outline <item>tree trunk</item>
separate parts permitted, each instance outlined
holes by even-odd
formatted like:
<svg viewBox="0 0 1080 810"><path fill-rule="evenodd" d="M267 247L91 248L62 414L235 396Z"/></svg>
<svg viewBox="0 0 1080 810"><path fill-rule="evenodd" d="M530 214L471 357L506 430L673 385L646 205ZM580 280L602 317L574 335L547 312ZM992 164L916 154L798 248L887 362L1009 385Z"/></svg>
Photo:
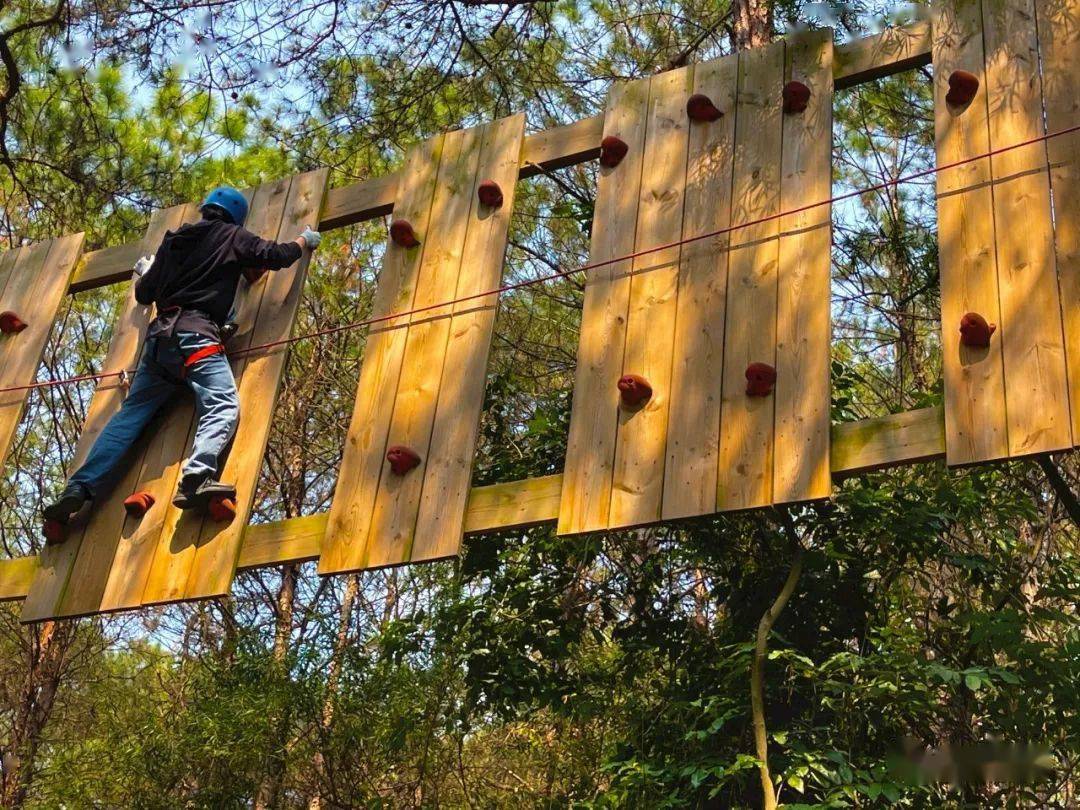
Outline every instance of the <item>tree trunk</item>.
<svg viewBox="0 0 1080 810"><path fill-rule="evenodd" d="M765 721L764 690L764 669L767 656L767 646L768 636L775 622L793 593L801 573L803 561L803 549L799 547L794 550L791 567L780 593L761 619L758 626L751 675L751 698L752 720L756 755L760 761L759 770L763 793L763 807L767 810L773 810L777 807L775 790L768 767L767 732Z"/></svg>
<svg viewBox="0 0 1080 810"><path fill-rule="evenodd" d="M272 655L277 675L283 679L287 676L286 665L293 624L296 588L299 570L296 564L281 567L281 582L277 596L275 629ZM285 744L289 737L288 730L291 718L291 713L286 706L278 720L277 729L266 772L259 787L255 801L255 810L266 810L277 806L286 764Z"/></svg>
<svg viewBox="0 0 1080 810"><path fill-rule="evenodd" d="M771 0L737 0L731 35L732 48L736 51L764 46L773 39L773 6Z"/></svg>
<svg viewBox="0 0 1080 810"><path fill-rule="evenodd" d="M33 779L35 762L43 730L51 714L63 672L65 657L75 636L76 621L59 622L50 621L41 624L31 645L28 671L20 696L19 705L8 747L0 753L0 806L7 808L20 808L26 802Z"/></svg>
<svg viewBox="0 0 1080 810"><path fill-rule="evenodd" d="M326 692L322 710L321 725L324 730L328 730L333 720L334 699L341 670L341 658L347 646L354 605L359 589L359 574L352 574L347 577L339 617L339 623L335 640L334 650L328 666ZM322 810L322 790L326 776L325 759L320 749L315 754L313 764L315 769L316 785L315 792L309 802L309 810Z"/></svg>

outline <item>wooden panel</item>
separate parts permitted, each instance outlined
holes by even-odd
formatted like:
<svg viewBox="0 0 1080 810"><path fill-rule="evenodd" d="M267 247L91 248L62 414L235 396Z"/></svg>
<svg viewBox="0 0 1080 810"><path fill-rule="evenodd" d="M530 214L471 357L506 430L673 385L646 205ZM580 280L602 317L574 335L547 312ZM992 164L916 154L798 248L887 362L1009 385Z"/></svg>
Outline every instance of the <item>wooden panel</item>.
<svg viewBox="0 0 1080 810"><path fill-rule="evenodd" d="M286 358L288 346L277 346L245 355L232 362L238 383L241 407L240 421L233 448L223 468L221 479L237 487L237 515L233 522L226 524L214 523L208 516L203 520L184 594L185 600L227 595L235 573L243 530L253 509L256 488L268 440ZM250 345L257 346L287 338L292 333L312 253L305 250L298 262L286 270L266 274L260 283L264 289L251 333ZM294 238L307 226L318 221L329 171L320 169L293 177L284 214L276 237L279 242ZM151 601L144 592L144 603Z"/></svg>
<svg viewBox="0 0 1080 810"><path fill-rule="evenodd" d="M115 550L123 514L116 515L113 510L98 510L91 513L90 519L83 526L73 525L65 543L43 550L40 565L22 612L22 621L36 621L60 615L70 580L72 594L67 598L70 604L91 606L87 610L94 610L98 606ZM111 373L135 368L149 318L149 308L136 303L132 288L120 310L102 372ZM108 377L99 384L90 405L69 471L73 472L82 464L101 431L120 406L127 389L118 377ZM177 206L153 214L142 244L142 252L154 252L167 230L178 227L186 215L188 206ZM101 531L97 530L99 521L110 523Z"/></svg>
<svg viewBox="0 0 1080 810"><path fill-rule="evenodd" d="M459 552L480 418L483 404L489 351L493 335L498 295L487 298L464 301L454 305L436 411L413 541L409 557L412 561L443 558ZM494 210L479 204L474 187L472 207L455 295L459 299L498 287L501 278L517 181L517 167L524 137L524 116L519 115L498 120L485 128L476 185L487 178L495 181L504 192L504 204Z"/></svg>
<svg viewBox="0 0 1080 810"><path fill-rule="evenodd" d="M780 219L776 365L773 503L788 503L828 497L832 487L829 467L831 312L831 206L820 205ZM794 35L787 44L787 79L804 82L811 90L809 105L803 113L784 116L781 179L781 211L792 211L829 198L831 190L832 74L832 34L831 29Z"/></svg>
<svg viewBox="0 0 1080 810"><path fill-rule="evenodd" d="M675 330L681 246L650 252L633 260L622 374L637 374L649 381L654 393L640 409L618 408L618 425L608 526L614 528L657 522L661 514L668 412L671 398L672 342ZM693 68L686 68L660 73L650 81L644 156L637 215L635 250L639 251L678 241L681 237L689 131L686 101L693 89Z"/></svg>
<svg viewBox="0 0 1080 810"><path fill-rule="evenodd" d="M737 229L731 236L725 339L718 496L717 503L721 511L769 505L772 498L774 396L747 397L745 370L751 361L775 365L778 245L776 219ZM748 222L778 213L781 157L781 100L785 53L783 41L764 48L741 52L740 59L731 219L737 223Z"/></svg>
<svg viewBox="0 0 1080 810"><path fill-rule="evenodd" d="M1009 452L1012 457L1072 447L1063 333L1054 253L1046 149L1040 142L991 157L1001 318L999 327L1004 363ZM1032 0L989 0L983 4L984 44L986 51L986 91L989 102L990 148L1009 146L1045 134Z"/></svg>
<svg viewBox="0 0 1080 810"><path fill-rule="evenodd" d="M25 279L11 279L0 298L0 310L13 310L29 325L21 333L0 337L0 388L27 385L34 381L54 322L74 267L82 253L83 237L82 233L55 239L32 248L21 248L20 253L35 251L43 257L39 270ZM21 419L29 391L0 392L0 459L5 459ZM26 266L26 271L32 270L37 258Z"/></svg>
<svg viewBox="0 0 1080 810"><path fill-rule="evenodd" d="M940 458L945 455L945 417L943 407L934 407L853 422L832 425L831 471L834 477L843 476L882 469L900 464Z"/></svg>
<svg viewBox="0 0 1080 810"><path fill-rule="evenodd" d="M1080 443L1080 132L1049 139L1046 144L1049 161L1055 220L1055 248L1065 339L1073 443ZM1047 130L1054 132L1080 125L1080 98L1076 91L1076 78L1080 73L1080 4L1075 0L1036 0L1035 6L1043 76L1044 101Z"/></svg>
<svg viewBox="0 0 1080 810"><path fill-rule="evenodd" d="M562 535L607 528L610 506L619 396L616 384L622 372L630 283L631 261L623 260L588 270L584 299L565 476L558 530ZM629 147L626 157L615 168L599 168L590 251L590 262L606 261L633 252L637 209L642 173L649 81L643 80L613 87L608 101L604 134L621 138Z"/></svg>
<svg viewBox="0 0 1080 810"><path fill-rule="evenodd" d="M320 573L330 573L355 569L362 564L370 526L370 518L385 461L384 457L408 332L403 326L409 322L407 317L388 319L373 326L368 331L353 412L331 509L327 544L320 561ZM395 312L405 312L413 308L420 265L427 239L433 197L444 145L444 136L440 135L411 150L394 214L412 223L422 241L419 247L407 249L388 242L373 304L372 317L383 318Z"/></svg>
<svg viewBox="0 0 1080 810"><path fill-rule="evenodd" d="M996 255L994 247L993 193L990 184L990 160L984 159L937 172L937 197L945 416L948 462L954 466L1008 456L1004 378L999 335L986 350L960 344L959 324L965 312L978 312L990 322L1000 324ZM934 39L935 79L934 83L936 156L939 166L988 152L987 100L984 85L981 3L977 0L966 0L935 6ZM980 78L980 92L967 107L953 108L945 102L949 75L956 69L968 70Z"/></svg>
<svg viewBox="0 0 1080 810"><path fill-rule="evenodd" d="M671 397L664 476L663 519L671 519L712 513L716 504L728 256L730 234L726 233L682 245L676 324L672 352ZM716 122L694 122L690 127L682 239L688 239L726 228L731 224L730 200L734 143L738 55L695 66L693 92L707 95L725 115Z"/></svg>
<svg viewBox="0 0 1080 810"><path fill-rule="evenodd" d="M390 425L388 444L409 447L420 456L420 464L406 475L393 475L385 461L374 504L365 555L366 565L376 567L409 560L416 526L417 510L430 453L430 442L443 371L450 325L451 307L438 307L411 315L402 369ZM454 299L465 244L485 128L480 127L447 134L434 197L428 240L423 255L414 306L422 309Z"/></svg>

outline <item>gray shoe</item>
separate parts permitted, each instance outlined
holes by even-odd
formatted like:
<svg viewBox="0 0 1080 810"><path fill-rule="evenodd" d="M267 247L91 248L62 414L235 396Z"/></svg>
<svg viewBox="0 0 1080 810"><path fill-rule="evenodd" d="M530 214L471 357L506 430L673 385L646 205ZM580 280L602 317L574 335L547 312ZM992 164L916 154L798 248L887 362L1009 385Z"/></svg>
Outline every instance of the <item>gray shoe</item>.
<svg viewBox="0 0 1080 810"><path fill-rule="evenodd" d="M43 515L46 520L51 520L66 525L84 506L88 501L92 500L92 493L84 486L78 483L69 483L54 502L43 509Z"/></svg>

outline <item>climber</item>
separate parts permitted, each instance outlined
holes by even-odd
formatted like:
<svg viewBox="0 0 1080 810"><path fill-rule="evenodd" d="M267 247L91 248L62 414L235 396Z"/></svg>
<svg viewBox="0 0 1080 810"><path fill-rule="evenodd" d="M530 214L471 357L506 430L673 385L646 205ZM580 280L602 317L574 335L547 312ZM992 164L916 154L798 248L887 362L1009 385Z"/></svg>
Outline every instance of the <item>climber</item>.
<svg viewBox="0 0 1080 810"><path fill-rule="evenodd" d="M156 316L149 326L139 364L124 402L95 441L90 453L55 502L44 508L46 542L61 542L66 524L100 491L153 416L176 396L178 386L186 385L194 393L197 418L192 453L183 466L174 504L181 509L205 507L212 498L235 498L235 487L218 481L219 464L236 431L239 415L237 388L222 341L241 276L256 277L264 269L279 270L294 264L306 250L315 250L322 236L308 227L293 242L277 243L259 238L242 226L248 211L247 199L236 189L221 186L209 193L201 207L202 220L167 232L155 255L141 257L134 267L135 297L141 305L155 304Z"/></svg>

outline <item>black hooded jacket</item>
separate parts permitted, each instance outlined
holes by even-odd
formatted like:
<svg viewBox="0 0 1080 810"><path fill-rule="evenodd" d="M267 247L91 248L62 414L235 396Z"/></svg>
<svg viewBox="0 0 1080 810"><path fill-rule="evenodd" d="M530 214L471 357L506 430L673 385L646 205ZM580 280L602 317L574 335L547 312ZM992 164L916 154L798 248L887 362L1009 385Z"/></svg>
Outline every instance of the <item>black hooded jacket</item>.
<svg viewBox="0 0 1080 810"><path fill-rule="evenodd" d="M220 339L219 329L228 319L244 267L277 270L293 264L303 253L297 243L278 243L262 239L240 226L218 219L205 219L167 232L148 271L136 282L135 295L139 304L156 304L160 322L151 326L148 338L177 329L196 332ZM180 307L179 320L174 310L172 316L161 317L163 312Z"/></svg>

